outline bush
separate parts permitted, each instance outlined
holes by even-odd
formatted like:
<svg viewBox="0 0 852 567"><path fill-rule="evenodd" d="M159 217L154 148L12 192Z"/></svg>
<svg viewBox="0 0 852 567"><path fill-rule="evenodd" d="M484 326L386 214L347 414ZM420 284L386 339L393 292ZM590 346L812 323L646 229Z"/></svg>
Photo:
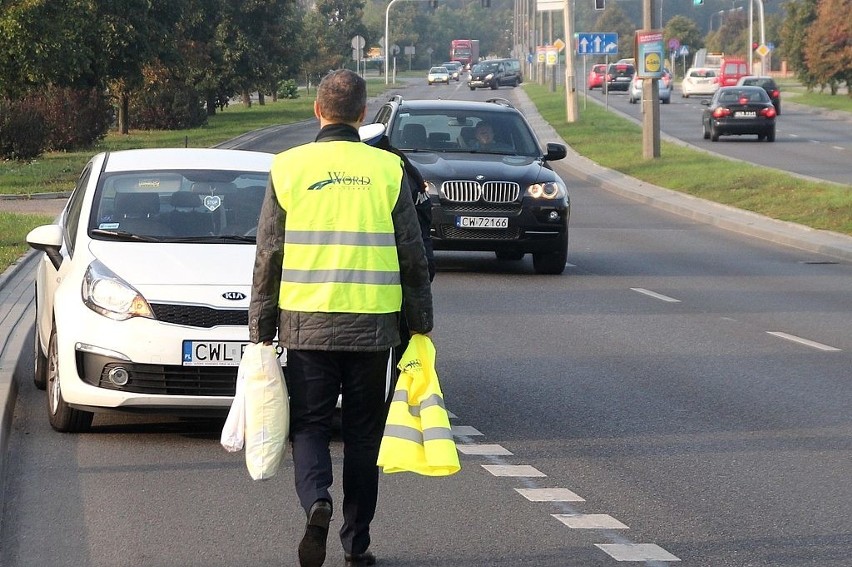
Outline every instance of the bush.
<svg viewBox="0 0 852 567"><path fill-rule="evenodd" d="M113 110L107 98L96 89L81 89L49 87L40 98L44 116L48 129L46 150L55 151L69 151L87 147L104 138L113 119Z"/></svg>
<svg viewBox="0 0 852 567"><path fill-rule="evenodd" d="M158 80L146 84L145 88L130 95L129 118L130 127L146 130L173 130L195 128L207 123L207 114L199 93L192 86L174 79L169 80Z"/></svg>
<svg viewBox="0 0 852 567"><path fill-rule="evenodd" d="M0 100L0 156L6 159L13 159L25 161L35 159L45 151L48 129L37 99L29 98L15 101L5 100Z"/></svg>
<svg viewBox="0 0 852 567"><path fill-rule="evenodd" d="M279 82L278 89L278 98L283 99L294 99L299 98L298 86L295 80L291 79Z"/></svg>

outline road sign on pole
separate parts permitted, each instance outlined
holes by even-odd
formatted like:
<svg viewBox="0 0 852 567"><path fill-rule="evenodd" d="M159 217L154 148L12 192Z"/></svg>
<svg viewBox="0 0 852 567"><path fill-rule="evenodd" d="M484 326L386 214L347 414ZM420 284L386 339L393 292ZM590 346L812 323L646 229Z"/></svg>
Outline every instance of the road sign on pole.
<svg viewBox="0 0 852 567"><path fill-rule="evenodd" d="M618 53L618 33L578 33L577 52L581 55L613 55Z"/></svg>

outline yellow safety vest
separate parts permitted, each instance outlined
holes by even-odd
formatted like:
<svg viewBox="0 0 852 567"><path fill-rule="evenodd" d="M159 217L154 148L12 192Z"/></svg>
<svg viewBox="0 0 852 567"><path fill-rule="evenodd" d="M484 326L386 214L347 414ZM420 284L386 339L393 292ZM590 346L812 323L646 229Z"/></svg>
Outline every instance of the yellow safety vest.
<svg viewBox="0 0 852 567"><path fill-rule="evenodd" d="M384 473L411 472L429 476L445 476L454 474L461 469L456 447L435 368L436 351L434 345L426 335L414 334L398 366L401 372L389 410L377 463Z"/></svg>
<svg viewBox="0 0 852 567"><path fill-rule="evenodd" d="M348 141L329 141L303 145L277 155L273 162L271 173L277 199L286 213L285 245L279 304L282 309L304 312L375 313L392 313L400 310L402 299L397 251L391 214L398 198L403 172L401 160L393 154L361 143Z"/></svg>

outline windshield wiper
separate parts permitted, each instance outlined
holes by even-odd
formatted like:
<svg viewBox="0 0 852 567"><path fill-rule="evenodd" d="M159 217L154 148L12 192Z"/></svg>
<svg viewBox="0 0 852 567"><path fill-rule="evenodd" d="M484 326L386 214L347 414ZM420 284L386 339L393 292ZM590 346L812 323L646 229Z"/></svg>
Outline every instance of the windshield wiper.
<svg viewBox="0 0 852 567"><path fill-rule="evenodd" d="M120 230L91 229L91 233L94 235L101 236L123 241L155 242L162 242L163 238L145 235L140 235Z"/></svg>
<svg viewBox="0 0 852 567"><path fill-rule="evenodd" d="M169 243L207 243L211 242L252 243L256 243L256 236L232 235L198 235L196 236L172 237L164 237L161 241Z"/></svg>

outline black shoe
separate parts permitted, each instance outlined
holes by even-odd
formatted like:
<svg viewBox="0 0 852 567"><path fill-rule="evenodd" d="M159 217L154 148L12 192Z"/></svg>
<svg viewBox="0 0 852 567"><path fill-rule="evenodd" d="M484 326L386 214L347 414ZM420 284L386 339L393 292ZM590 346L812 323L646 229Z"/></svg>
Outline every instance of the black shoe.
<svg viewBox="0 0 852 567"><path fill-rule="evenodd" d="M376 564L376 558L374 554L368 551L358 554L345 554L346 567L358 567L371 566Z"/></svg>
<svg viewBox="0 0 852 567"><path fill-rule="evenodd" d="M332 515L332 504L326 500L318 500L311 507L308 513L305 532L298 549L299 562L301 567L322 567L326 556L326 543L329 526Z"/></svg>

